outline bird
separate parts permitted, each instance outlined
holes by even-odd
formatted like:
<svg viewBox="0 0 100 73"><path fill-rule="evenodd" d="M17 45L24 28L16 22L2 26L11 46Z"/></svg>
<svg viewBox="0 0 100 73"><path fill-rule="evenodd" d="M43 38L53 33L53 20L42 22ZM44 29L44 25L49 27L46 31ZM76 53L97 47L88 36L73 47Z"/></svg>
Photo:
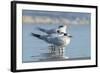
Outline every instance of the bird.
<svg viewBox="0 0 100 73"><path fill-rule="evenodd" d="M49 35L47 36L51 36L53 34L58 33L59 30L59 33L63 33L61 32L66 33L67 27L67 25L61 25L56 29L46 29L39 27L36 28L41 31L46 33L47 34Z"/></svg>
<svg viewBox="0 0 100 73"><path fill-rule="evenodd" d="M69 43L70 45L70 41L72 36L70 34L64 33L63 32L63 36L55 36L57 37L49 36L49 37L46 35L42 35L34 33L31 33L31 35L35 37L44 41L49 44L52 44L59 49L61 49L61 52L63 56L63 51L62 51Z"/></svg>

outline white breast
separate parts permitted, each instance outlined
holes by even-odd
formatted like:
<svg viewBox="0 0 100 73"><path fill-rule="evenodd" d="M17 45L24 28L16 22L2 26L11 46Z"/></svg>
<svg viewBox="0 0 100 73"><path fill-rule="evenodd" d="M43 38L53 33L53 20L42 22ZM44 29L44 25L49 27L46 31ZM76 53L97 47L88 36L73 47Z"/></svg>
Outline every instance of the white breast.
<svg viewBox="0 0 100 73"><path fill-rule="evenodd" d="M66 46L70 44L71 39L68 37L64 37L64 39L63 39L65 44L64 45Z"/></svg>

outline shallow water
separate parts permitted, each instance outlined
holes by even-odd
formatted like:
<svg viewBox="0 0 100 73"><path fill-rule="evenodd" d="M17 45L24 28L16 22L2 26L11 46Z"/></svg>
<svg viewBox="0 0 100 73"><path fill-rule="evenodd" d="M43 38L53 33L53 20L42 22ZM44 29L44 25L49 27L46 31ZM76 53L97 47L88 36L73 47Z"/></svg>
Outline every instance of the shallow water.
<svg viewBox="0 0 100 73"><path fill-rule="evenodd" d="M25 62L29 62L44 61L48 61L59 60L57 61L62 60L66 60L65 56L66 57L68 57L67 61L68 60L83 59L90 59L90 53L91 49L90 44L90 25L78 25L74 26L76 25L70 26L69 30L68 28L68 33L69 33L73 36L71 40L71 42L64 50L64 57L61 57L57 59L56 57L56 59L50 58L48 60L48 57L50 57L48 51L48 45L50 45L45 42L32 36L31 37L31 32L38 33L38 34L42 34L42 35L46 33L41 32L36 29L36 27L42 27L47 29L54 28L58 28L56 27L60 25L52 25L54 24L50 25L36 24L37 25L31 24L23 24L23 28L22 30L23 34L22 39L23 44L22 45L22 59L23 63Z"/></svg>

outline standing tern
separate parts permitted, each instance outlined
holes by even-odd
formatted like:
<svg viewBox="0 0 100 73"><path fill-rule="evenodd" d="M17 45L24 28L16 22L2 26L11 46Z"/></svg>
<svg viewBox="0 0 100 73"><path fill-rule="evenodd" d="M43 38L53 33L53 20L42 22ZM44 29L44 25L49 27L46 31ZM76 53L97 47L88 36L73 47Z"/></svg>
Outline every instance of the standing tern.
<svg viewBox="0 0 100 73"><path fill-rule="evenodd" d="M62 49L61 53L62 51L62 55L63 55L63 51L64 47L66 47L69 43L70 45L70 41L72 36L68 34L64 33L63 36L53 37L52 36L48 37L47 35L41 35L33 33L32 32L32 36L33 36L46 42L50 44L52 44L58 48L58 49Z"/></svg>

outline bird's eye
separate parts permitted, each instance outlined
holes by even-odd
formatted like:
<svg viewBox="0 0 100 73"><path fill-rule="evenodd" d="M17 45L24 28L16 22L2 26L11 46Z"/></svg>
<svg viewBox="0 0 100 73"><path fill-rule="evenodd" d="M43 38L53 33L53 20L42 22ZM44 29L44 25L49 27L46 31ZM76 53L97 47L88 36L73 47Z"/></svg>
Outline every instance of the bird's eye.
<svg viewBox="0 0 100 73"><path fill-rule="evenodd" d="M57 33L60 33L59 29L58 31L57 29Z"/></svg>
<svg viewBox="0 0 100 73"><path fill-rule="evenodd" d="M64 36L67 36L69 34L65 33L64 32Z"/></svg>

